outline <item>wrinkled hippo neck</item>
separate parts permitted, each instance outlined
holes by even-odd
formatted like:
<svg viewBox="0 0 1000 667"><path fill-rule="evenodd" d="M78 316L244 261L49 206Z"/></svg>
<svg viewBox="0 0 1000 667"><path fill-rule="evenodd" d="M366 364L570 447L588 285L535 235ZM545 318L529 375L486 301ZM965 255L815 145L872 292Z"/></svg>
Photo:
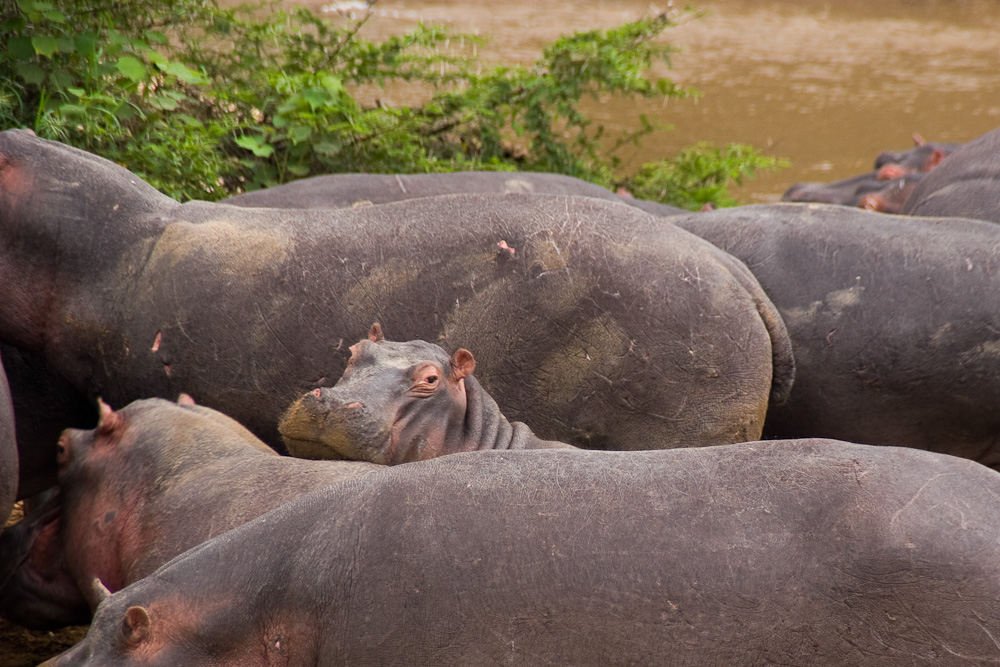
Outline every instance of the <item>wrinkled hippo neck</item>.
<svg viewBox="0 0 1000 667"><path fill-rule="evenodd" d="M483 388L474 376L466 376L465 381L467 400L466 416L462 436L462 448L457 451L523 449L546 448L554 445L538 438L527 425L520 422L510 423L501 412L496 402Z"/></svg>

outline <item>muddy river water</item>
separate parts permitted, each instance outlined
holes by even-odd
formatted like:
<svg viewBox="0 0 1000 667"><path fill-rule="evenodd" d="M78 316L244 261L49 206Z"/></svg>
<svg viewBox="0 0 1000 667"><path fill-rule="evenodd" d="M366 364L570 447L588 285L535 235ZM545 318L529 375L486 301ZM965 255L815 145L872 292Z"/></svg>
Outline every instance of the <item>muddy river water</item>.
<svg viewBox="0 0 1000 667"><path fill-rule="evenodd" d="M679 149L699 141L748 143L791 162L792 167L756 179L734 192L745 203L776 200L791 182L833 180L869 170L879 151L910 149L914 131L933 141L964 141L1000 126L1000 0L701 0L696 6L706 14L667 30L664 39L682 50L672 58L672 67L656 73L703 92L699 99L624 104L614 100L589 106L588 111L609 129L637 128L639 113L675 129L648 137L641 150L621 153L627 166L676 154ZM642 0L502 0L379 0L366 30L369 37L398 33L422 21L489 37L483 53L490 60L532 62L544 44L572 31L606 28L670 6ZM336 0L286 0L332 16Z"/></svg>

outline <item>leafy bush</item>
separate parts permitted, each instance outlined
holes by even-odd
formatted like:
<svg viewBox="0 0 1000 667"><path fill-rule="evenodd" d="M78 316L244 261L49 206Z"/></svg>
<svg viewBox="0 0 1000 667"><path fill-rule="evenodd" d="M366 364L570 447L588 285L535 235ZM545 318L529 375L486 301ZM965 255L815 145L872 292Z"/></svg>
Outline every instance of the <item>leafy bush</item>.
<svg viewBox="0 0 1000 667"><path fill-rule="evenodd" d="M658 40L672 21L665 15L642 19L611 30L580 33L554 41L533 66L484 67L469 54L477 39L422 25L406 34L374 43L357 34L364 20L336 26L303 9L287 12L271 6L228 9L200 0L145 0L123 3L112 0L67 0L56 5L46 0L18 0L0 12L0 127L32 127L39 135L73 144L125 165L168 194L181 199L211 199L316 174L344 172L428 172L473 169L516 169L565 173L611 187L625 184L639 196L697 208L701 202L731 203L724 186L777 163L748 147L730 147L725 153L704 144L686 151L675 161L649 163L632 176L619 176L615 149L628 142L637 143L655 128L643 117L640 129L605 148L603 131L579 109L584 96L679 97L689 94L668 80L648 77L653 63L669 60L671 48ZM386 85L416 86L424 101L409 107L360 102L364 92Z"/></svg>

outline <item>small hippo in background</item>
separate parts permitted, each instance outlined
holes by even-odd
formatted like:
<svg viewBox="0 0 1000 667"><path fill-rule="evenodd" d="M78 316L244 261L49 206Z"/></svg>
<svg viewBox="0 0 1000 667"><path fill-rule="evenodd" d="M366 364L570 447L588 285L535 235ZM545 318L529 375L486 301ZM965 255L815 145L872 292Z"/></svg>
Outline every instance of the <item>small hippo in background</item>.
<svg viewBox="0 0 1000 667"><path fill-rule="evenodd" d="M1000 223L1000 128L970 141L952 154L943 164L928 175L914 191L901 212L908 215L942 217L964 217Z"/></svg>
<svg viewBox="0 0 1000 667"><path fill-rule="evenodd" d="M310 493L177 557L151 575L103 601L83 642L49 662L45 667L432 665L436 667L494 665L542 666L683 665L750 667L765 665L944 667L1000 663L1000 566L996 557L1000 536L1000 475L971 461L915 450L809 439L642 452L536 450L465 453L391 467Z"/></svg>
<svg viewBox="0 0 1000 667"><path fill-rule="evenodd" d="M907 200L926 174L916 172L888 180L882 181L883 185L880 189L864 194L860 199L857 206L869 211L893 214L900 213Z"/></svg>
<svg viewBox="0 0 1000 667"><path fill-rule="evenodd" d="M510 423L501 413L497 404L473 376L475 361L471 352L460 348L450 357L440 346L422 341L386 342L380 324L372 324L367 338L350 347L351 356L342 378L331 388L320 388L306 394L291 406L282 417L279 428L291 455L307 458L347 458L392 465L460 452L481 450L575 448L565 443L541 440L522 422Z"/></svg>
<svg viewBox="0 0 1000 667"><path fill-rule="evenodd" d="M783 194L782 201L793 202L827 203L861 208L871 211L889 213L899 213L908 198L925 174L916 172L889 179L883 179L878 171L868 173L829 183L796 183Z"/></svg>
<svg viewBox="0 0 1000 667"><path fill-rule="evenodd" d="M92 610L109 591L116 591L145 576L176 555L307 492L380 469L377 465L354 462L309 462L280 456L235 421L184 396L176 403L160 399L137 400L117 412L101 402L99 426L91 430L66 429L59 442L59 492L16 524L0 533L0 616L29 627L42 629L87 622Z"/></svg>
<svg viewBox="0 0 1000 667"><path fill-rule="evenodd" d="M918 134L913 134L915 148L901 152L894 152L886 151L879 154L875 160L874 167L878 176L882 180L889 180L917 173L927 173L933 170L948 156L963 145L959 143L949 143L927 142Z"/></svg>

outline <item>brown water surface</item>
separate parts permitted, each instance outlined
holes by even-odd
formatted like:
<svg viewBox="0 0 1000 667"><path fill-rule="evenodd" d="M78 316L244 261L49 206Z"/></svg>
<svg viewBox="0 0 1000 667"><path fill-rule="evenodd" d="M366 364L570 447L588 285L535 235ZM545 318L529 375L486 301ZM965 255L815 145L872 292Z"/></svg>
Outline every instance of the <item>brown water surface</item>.
<svg viewBox="0 0 1000 667"><path fill-rule="evenodd" d="M638 114L645 113L655 122L675 127L647 139L642 149L621 153L627 166L676 154L679 149L699 141L750 143L770 154L789 158L793 167L757 179L735 191L743 201L774 201L794 181L831 181L870 170L879 151L910 149L914 131L933 141L965 141L1000 126L1000 0L763 0L704 0L696 5L707 14L666 31L666 40L683 50L673 57L673 68L657 73L704 92L700 99L629 103L613 100L595 104L587 110L610 129L624 130L638 126ZM667 4L653 5L645 0L508 0L500 3L451 0L380 0L365 31L369 37L397 34L423 21L489 37L483 52L488 60L531 62L538 57L543 45L568 32L612 27L647 13L670 9ZM331 0L286 0L335 17Z"/></svg>

